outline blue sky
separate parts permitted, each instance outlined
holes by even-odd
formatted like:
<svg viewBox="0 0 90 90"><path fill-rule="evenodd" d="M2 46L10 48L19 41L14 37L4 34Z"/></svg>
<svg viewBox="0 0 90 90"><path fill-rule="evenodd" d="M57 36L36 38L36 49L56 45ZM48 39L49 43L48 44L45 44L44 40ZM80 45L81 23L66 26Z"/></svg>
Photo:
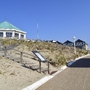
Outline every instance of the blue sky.
<svg viewBox="0 0 90 90"><path fill-rule="evenodd" d="M67 40L69 40L73 41L73 36L76 36L76 39L81 39L85 41L89 44L90 44L90 0L0 0L0 22L6 21L5 20L6 17L8 19L6 20L16 26L22 30L27 32L27 38L34 39L38 38L37 37L37 22L38 20L38 25L39 39L44 40L57 40L61 42L63 42Z"/></svg>

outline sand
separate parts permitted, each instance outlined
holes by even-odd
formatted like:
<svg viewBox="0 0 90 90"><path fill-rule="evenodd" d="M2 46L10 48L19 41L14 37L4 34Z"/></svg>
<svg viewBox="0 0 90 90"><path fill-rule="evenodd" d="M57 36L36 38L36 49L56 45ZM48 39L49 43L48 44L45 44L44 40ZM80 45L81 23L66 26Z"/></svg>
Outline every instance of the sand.
<svg viewBox="0 0 90 90"><path fill-rule="evenodd" d="M0 90L20 90L26 87L40 79L46 75L42 73L41 74L35 71L32 71L32 70L21 66L20 63L15 62L8 59L2 58L0 56Z"/></svg>
<svg viewBox="0 0 90 90"><path fill-rule="evenodd" d="M1 56L0 57L0 90L21 90L26 87L34 83L42 78L47 75L49 74L45 73L40 73L36 71L34 71L31 69L27 67L23 67L21 63L18 63L16 62ZM38 61L31 60L32 62L33 63L37 66L39 66ZM47 68L47 64L46 63L42 63L42 69L43 67ZM56 69L52 66L50 66L50 71L53 71L51 70L55 71ZM35 67L34 64L33 66Z"/></svg>
<svg viewBox="0 0 90 90"><path fill-rule="evenodd" d="M39 67L39 63L36 59L35 61L32 55L34 54L31 52L30 51L31 56L26 54L23 54L23 57L22 64L15 61L19 60L20 62L20 52L18 52L14 50L8 50L7 52L7 56L5 57L2 57L2 55L4 55L3 51L1 52L0 50L0 90L21 90L34 83L44 77L48 75L48 73L47 72L43 73L40 73L35 70L33 70L30 68L29 67L35 68ZM47 63L41 63L42 71L47 69ZM59 68L53 67L51 64L50 67L50 72L57 71L58 69ZM24 52L29 53L29 52L25 50ZM10 57L8 58L7 58L8 55ZM11 59L14 58L14 61ZM22 65L25 64L25 66Z"/></svg>

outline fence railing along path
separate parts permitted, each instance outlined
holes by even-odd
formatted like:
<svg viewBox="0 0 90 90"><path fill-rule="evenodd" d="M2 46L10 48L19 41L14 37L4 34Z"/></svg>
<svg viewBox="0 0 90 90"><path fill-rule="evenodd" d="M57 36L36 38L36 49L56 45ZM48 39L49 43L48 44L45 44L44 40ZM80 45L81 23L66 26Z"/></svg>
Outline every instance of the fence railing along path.
<svg viewBox="0 0 90 90"><path fill-rule="evenodd" d="M38 61L33 53L28 53L20 51L16 49L14 49L14 46L8 46L10 47L5 47L1 48L0 52L0 56L1 55L11 60L15 61L19 63L23 66L27 68L29 68L33 70L36 70L41 73L42 72L47 73L45 72L50 72L48 71L49 69L47 67L47 63L44 63L43 66L40 66L40 62L38 62Z"/></svg>

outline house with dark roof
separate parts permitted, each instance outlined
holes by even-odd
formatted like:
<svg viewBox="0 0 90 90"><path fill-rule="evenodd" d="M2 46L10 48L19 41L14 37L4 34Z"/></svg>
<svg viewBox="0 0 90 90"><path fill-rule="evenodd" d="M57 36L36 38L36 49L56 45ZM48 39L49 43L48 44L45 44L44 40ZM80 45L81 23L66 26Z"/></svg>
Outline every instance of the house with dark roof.
<svg viewBox="0 0 90 90"><path fill-rule="evenodd" d="M51 40L48 42L55 43L63 45L64 44L58 41L52 40Z"/></svg>
<svg viewBox="0 0 90 90"><path fill-rule="evenodd" d="M63 45L72 46L74 45L74 43L68 40L64 42Z"/></svg>
<svg viewBox="0 0 90 90"><path fill-rule="evenodd" d="M88 44L84 41L79 39L75 41L75 47L86 50L90 49L88 47ZM68 40L64 42L63 45L72 46L74 46L74 43Z"/></svg>
<svg viewBox="0 0 90 90"><path fill-rule="evenodd" d="M79 39L75 41L75 45L76 47L81 49L88 50L88 44L84 41Z"/></svg>
<svg viewBox="0 0 90 90"><path fill-rule="evenodd" d="M3 21L5 22L0 23L0 38L4 38L2 39L6 38L19 39L26 39L26 33L27 32L23 31L12 24L7 21Z"/></svg>

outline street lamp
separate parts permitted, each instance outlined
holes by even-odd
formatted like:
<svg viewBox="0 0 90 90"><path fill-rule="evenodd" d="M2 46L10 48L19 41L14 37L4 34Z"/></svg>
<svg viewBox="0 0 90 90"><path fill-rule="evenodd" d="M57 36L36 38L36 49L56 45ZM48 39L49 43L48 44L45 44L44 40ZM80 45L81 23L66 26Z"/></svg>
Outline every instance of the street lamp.
<svg viewBox="0 0 90 90"><path fill-rule="evenodd" d="M76 37L75 36L73 37L74 43L74 54L76 54L76 46L75 45Z"/></svg>

